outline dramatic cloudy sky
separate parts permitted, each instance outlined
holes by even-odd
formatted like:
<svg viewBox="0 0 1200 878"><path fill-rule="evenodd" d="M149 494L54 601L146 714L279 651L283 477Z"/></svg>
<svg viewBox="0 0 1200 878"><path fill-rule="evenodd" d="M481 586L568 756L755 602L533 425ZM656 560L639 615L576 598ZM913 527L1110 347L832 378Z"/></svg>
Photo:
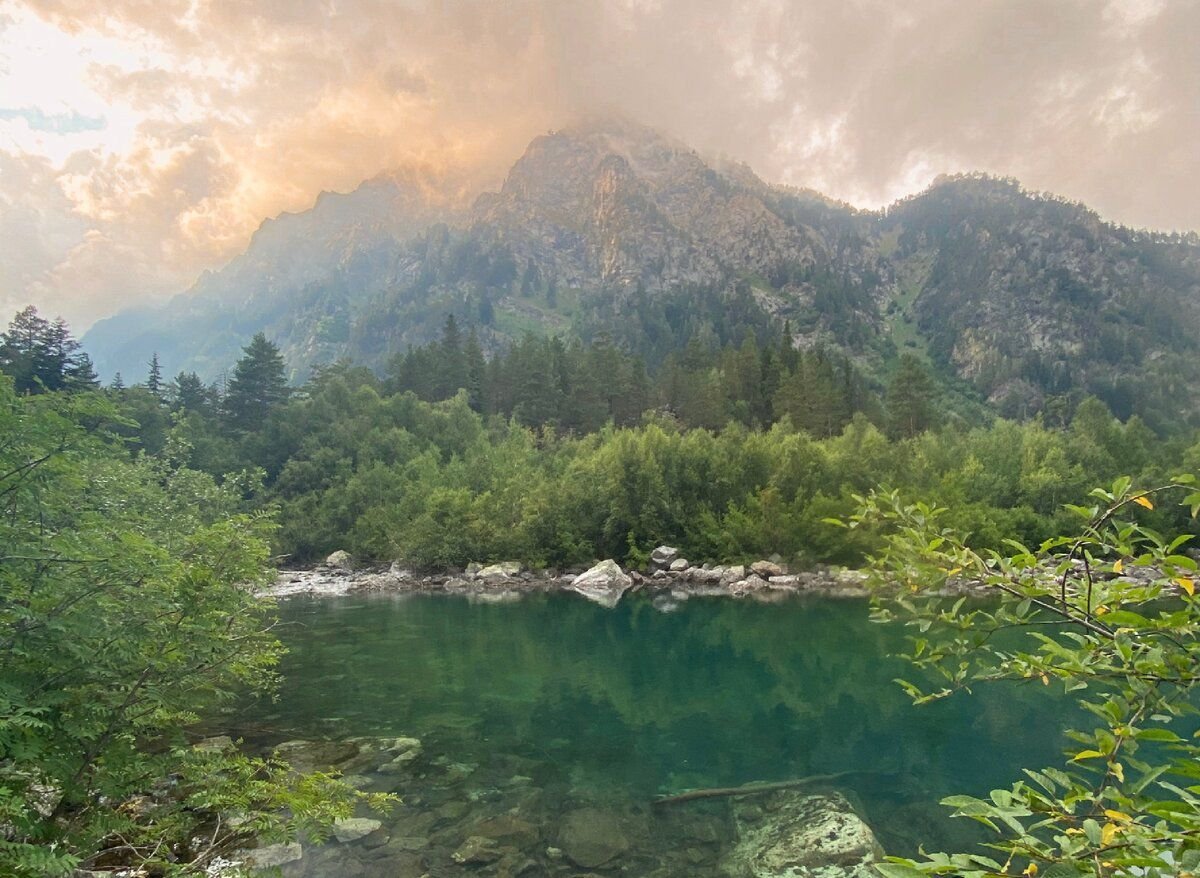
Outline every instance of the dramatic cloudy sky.
<svg viewBox="0 0 1200 878"><path fill-rule="evenodd" d="M1116 221L1165 229L1200 230L1200 0L610 0L0 0L0 318L29 301L80 329L127 304L172 294L239 251L263 217L308 206L322 189L345 190L381 170L411 161L470 169L474 180L495 182L531 136L588 113L617 111L658 126L704 151L744 160L767 179L815 188L859 205L877 206L923 187L940 172L976 169L1017 176L1029 186L1085 201Z"/></svg>

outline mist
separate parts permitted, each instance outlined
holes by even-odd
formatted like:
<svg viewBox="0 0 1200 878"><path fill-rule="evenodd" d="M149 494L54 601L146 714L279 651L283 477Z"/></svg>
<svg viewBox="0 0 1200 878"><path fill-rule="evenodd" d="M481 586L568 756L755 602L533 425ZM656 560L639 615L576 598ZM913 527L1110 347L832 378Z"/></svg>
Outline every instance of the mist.
<svg viewBox="0 0 1200 878"><path fill-rule="evenodd" d="M531 137L583 117L616 113L655 126L705 153L744 161L767 181L812 188L862 207L878 207L923 188L939 173L976 170L1018 177L1026 186L1083 201L1114 222L1161 229L1200 230L1197 144L1200 138L1200 2L1020 2L733 2L710 0L613 0L605 3L334 0L241 2L26 0L0 9L0 308L9 314L28 302L67 318L78 331L125 306L162 300L241 251L263 218L308 207L322 190L345 191L381 171L412 163L447 171L473 189L496 186Z"/></svg>

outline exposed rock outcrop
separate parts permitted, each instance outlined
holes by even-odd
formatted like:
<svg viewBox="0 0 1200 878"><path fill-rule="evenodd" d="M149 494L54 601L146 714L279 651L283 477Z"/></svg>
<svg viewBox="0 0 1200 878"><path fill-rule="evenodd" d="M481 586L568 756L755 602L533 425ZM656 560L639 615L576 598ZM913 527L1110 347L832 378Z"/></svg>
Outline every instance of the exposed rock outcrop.
<svg viewBox="0 0 1200 878"><path fill-rule="evenodd" d="M633 584L632 578L624 572L616 562L610 558L597 564L587 571L576 577L571 583L570 588L585 597L609 609L615 607L622 596Z"/></svg>

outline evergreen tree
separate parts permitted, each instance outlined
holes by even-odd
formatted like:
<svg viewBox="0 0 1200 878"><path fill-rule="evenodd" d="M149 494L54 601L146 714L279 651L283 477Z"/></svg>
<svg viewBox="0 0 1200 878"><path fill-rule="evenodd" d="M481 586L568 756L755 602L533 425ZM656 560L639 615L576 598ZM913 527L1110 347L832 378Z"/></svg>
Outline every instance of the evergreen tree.
<svg viewBox="0 0 1200 878"><path fill-rule="evenodd" d="M163 386L161 368L157 351L152 354L152 358L148 365L149 369L145 387L155 398L163 399Z"/></svg>
<svg viewBox="0 0 1200 878"><path fill-rule="evenodd" d="M111 389L119 393L125 389L125 385L122 376L120 372L116 372L110 384Z"/></svg>
<svg viewBox="0 0 1200 878"><path fill-rule="evenodd" d="M889 431L893 436L904 438L915 436L929 428L933 424L935 387L927 371L918 358L911 354L901 354L897 369L888 387L886 398Z"/></svg>
<svg viewBox="0 0 1200 878"><path fill-rule="evenodd" d="M195 372L180 372L174 380L172 399L172 409L199 412L206 412L211 408L209 391Z"/></svg>
<svg viewBox="0 0 1200 878"><path fill-rule="evenodd" d="M16 391L23 394L62 390L79 390L97 387L98 382L90 359L71 335L66 323L60 318L50 322L41 317L33 306L28 306L15 315L6 332L0 335L0 369L13 378Z"/></svg>
<svg viewBox="0 0 1200 878"><path fill-rule="evenodd" d="M250 431L261 427L272 408L286 400L288 396L283 359L277 346L268 340L260 331L243 350L243 356L236 364L233 377L229 380L224 400L224 411L229 424L236 429Z"/></svg>

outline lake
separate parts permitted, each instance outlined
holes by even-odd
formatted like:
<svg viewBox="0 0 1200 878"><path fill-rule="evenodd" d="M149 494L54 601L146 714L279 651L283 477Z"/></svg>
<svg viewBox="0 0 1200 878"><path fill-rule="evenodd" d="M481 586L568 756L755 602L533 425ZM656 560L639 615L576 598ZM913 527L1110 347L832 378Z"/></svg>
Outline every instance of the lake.
<svg viewBox="0 0 1200 878"><path fill-rule="evenodd" d="M585 807L620 816L630 848L600 871L612 874L715 875L731 834L728 798L651 809L656 795L829 773L890 854L968 845L980 838L973 824L948 819L937 801L950 793L983 793L1020 778L1019 767L1061 763L1063 700L1044 687L1005 684L915 708L893 681L914 672L892 654L903 647L902 629L870 623L864 600L797 599L781 604L694 598L665 613L637 595L609 611L568 594L538 594L511 604L425 596L295 598L280 602L280 636L288 647L279 701L246 706L234 731L256 741L413 737L421 740L421 753L400 773L355 776L363 788L394 790L405 798L368 840L314 850L285 871L290 876L463 874L453 855L483 820L519 818L521 843L508 843L508 859L473 865L488 874L582 874L557 849L562 815Z"/></svg>

